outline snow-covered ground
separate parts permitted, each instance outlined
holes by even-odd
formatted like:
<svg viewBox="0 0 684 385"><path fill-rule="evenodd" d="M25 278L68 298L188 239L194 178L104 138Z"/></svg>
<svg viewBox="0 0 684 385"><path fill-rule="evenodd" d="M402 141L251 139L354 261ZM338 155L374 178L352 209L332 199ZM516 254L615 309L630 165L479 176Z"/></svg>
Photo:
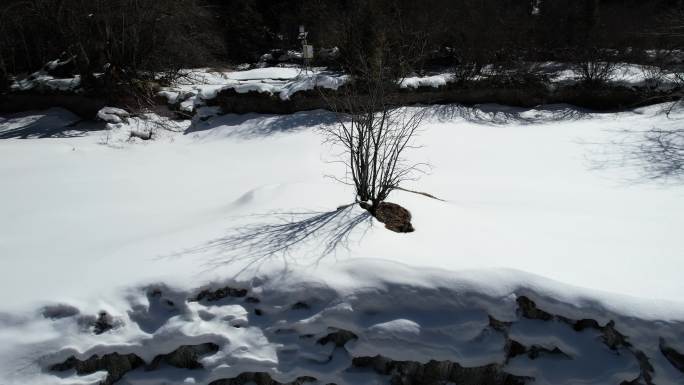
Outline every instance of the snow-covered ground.
<svg viewBox="0 0 684 385"><path fill-rule="evenodd" d="M129 384L206 383L248 372L265 372L282 383L307 375L326 383L381 383L388 378L348 369L352 358L381 356L400 361L452 361L470 367L499 363L512 375L536 377L539 384L581 383L592 384L617 383L639 377L638 350L649 356L657 384L682 384L684 377L665 357L660 337L679 352L684 351L684 280L680 279L684 266L684 186L640 179L639 167L620 167L611 161L629 152L630 130L680 126L684 112L678 108L667 117L659 106L612 114L587 113L562 105L529 110L487 105L472 110L457 106L431 106L411 159L431 163L432 171L407 187L444 198L443 202L404 192L394 192L389 199L411 210L416 233L396 234L365 220L356 229L346 247L322 258L316 240L269 259L252 250L232 249L224 236L255 224L275 221L274 212L330 211L353 200L352 190L325 176L341 172L329 145L323 143L317 126L335 123L332 114L320 110L280 116L250 114L218 116L191 124L184 132L167 132L154 140L111 143L109 130L80 132L74 116L61 110L0 117L0 135L63 125L65 132L50 138L0 140L0 384L98 383L104 372L78 377L71 371L55 374L45 370L73 355L78 359L111 353L134 354L147 363L184 345L215 344L201 361L206 370L194 371L167 367L162 371L132 371L122 381ZM632 344L612 349L597 342L604 329L578 331L559 318L550 323L520 315L518 298L529 295L544 311L574 320L592 318L603 327L610 319ZM558 348L573 359L503 357L505 340L512 338L528 347ZM187 301L203 288L214 290L227 286L248 290L222 299ZM316 341L341 328L357 336L339 348ZM113 328L101 334L91 333L99 311L107 311ZM495 327L489 317L513 323L505 328ZM354 217L364 212L354 207L347 215Z"/></svg>

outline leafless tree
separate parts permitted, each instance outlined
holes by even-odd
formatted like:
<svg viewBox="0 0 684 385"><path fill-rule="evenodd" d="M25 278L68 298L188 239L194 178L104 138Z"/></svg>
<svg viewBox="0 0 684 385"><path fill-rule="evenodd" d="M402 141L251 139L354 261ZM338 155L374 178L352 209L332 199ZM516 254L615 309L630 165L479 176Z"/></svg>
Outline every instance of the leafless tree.
<svg viewBox="0 0 684 385"><path fill-rule="evenodd" d="M415 147L414 140L424 114L421 108L401 108L393 101L402 78L420 61L425 51L427 37L424 33L412 31L408 28L388 28L405 25L402 14L392 15L376 20L363 19L371 9L359 9L362 14L352 15L342 21L340 27L345 38L343 46L347 60L345 64L350 79L341 90L334 92L320 90L329 107L338 115L338 125L325 125L323 129L329 141L342 148L340 162L346 167L346 176L334 179L354 186L357 202L367 202L365 206L371 214L375 215L381 202L385 201L391 192L399 188L403 182L415 178L422 169L422 164L409 162L405 152ZM365 29L359 30L359 23L365 23Z"/></svg>
<svg viewBox="0 0 684 385"><path fill-rule="evenodd" d="M335 179L352 184L355 188L357 202L370 202L370 212L374 215L380 203L386 200L390 193L401 186L403 182L416 177L416 173L421 171L423 165L409 162L405 157L406 151L414 147L413 139L424 115L423 109L409 108L397 108L389 103L384 92L384 88L376 84L368 85L368 94L359 94L357 87L353 85L346 88L343 95L330 101L331 106L340 115L339 124L324 126L323 130L331 142L342 147L343 151L340 162L344 164L347 171L345 177Z"/></svg>

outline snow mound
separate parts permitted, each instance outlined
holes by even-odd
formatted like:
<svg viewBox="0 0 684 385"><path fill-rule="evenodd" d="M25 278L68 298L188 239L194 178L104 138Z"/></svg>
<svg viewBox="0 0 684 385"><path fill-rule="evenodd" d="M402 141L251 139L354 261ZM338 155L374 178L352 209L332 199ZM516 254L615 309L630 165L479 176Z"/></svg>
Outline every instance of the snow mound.
<svg viewBox="0 0 684 385"><path fill-rule="evenodd" d="M399 81L399 86L402 88L410 88L414 89L422 87L427 87L438 88L446 85L454 80L454 76L448 73L435 75L419 77L420 76L412 77L407 77Z"/></svg>
<svg viewBox="0 0 684 385"><path fill-rule="evenodd" d="M132 116L126 111L122 109L111 107L105 107L97 113L97 118L107 123L106 130L101 139L100 143L117 148L122 148L125 143L141 143L151 140L158 140L164 138L169 140L173 140L173 135L185 131L190 125L191 121L176 121L150 113Z"/></svg>
<svg viewBox="0 0 684 385"><path fill-rule="evenodd" d="M105 107L100 110L97 114L98 119L110 123L117 124L125 122L131 115L125 110L113 107Z"/></svg>

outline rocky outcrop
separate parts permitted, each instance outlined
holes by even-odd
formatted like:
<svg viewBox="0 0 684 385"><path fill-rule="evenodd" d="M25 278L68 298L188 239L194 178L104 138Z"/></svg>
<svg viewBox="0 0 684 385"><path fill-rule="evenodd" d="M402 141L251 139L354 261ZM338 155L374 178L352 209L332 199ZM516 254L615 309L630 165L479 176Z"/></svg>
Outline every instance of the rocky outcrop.
<svg viewBox="0 0 684 385"><path fill-rule="evenodd" d="M100 371L105 371L108 373L106 378L99 385L111 385L123 378L126 373L145 366L147 370L151 371L156 370L163 364L178 368L191 369L199 369L204 366L198 361L200 357L218 352L219 346L212 343L204 343L206 344L182 346L170 353L156 356L148 366L144 360L135 354L125 354L113 353L102 355L94 355L89 358L84 360L80 360L73 356L61 363L55 364L48 368L52 371L60 371L75 370L77 374L82 375L91 374Z"/></svg>
<svg viewBox="0 0 684 385"><path fill-rule="evenodd" d="M336 347L344 347L347 342L358 339L357 335L350 331L344 330L338 330L329 334L322 338L317 341L318 344L325 345L332 342Z"/></svg>
<svg viewBox="0 0 684 385"><path fill-rule="evenodd" d="M410 212L408 210L397 204L389 202L380 202L374 212L371 205L365 202L359 202L360 206L370 212L379 221L384 224L386 229L399 233L409 233L415 231L415 230L411 222L412 217Z"/></svg>
<svg viewBox="0 0 684 385"><path fill-rule="evenodd" d="M246 289L238 289L230 287L219 288L221 289L212 290L206 289L197 294L195 297L190 299L190 301L200 301L205 300L209 302L217 301L228 297L241 298L246 296L248 292Z"/></svg>
<svg viewBox="0 0 684 385"><path fill-rule="evenodd" d="M180 346L171 352L157 355L147 363L136 350L123 353L98 349L98 354L82 360L74 356L48 367L52 371L74 370L79 376L104 371L108 374L101 384L112 385L134 370L159 371L140 375L165 376L164 367L199 371L187 377L213 382L209 385L305 385L309 383L333 383L348 375L370 383L375 377L392 385L442 385L451 383L467 385L524 385L559 380L544 370L551 363L567 371L569 381L597 384L608 383L615 378L614 385L652 385L656 379L656 367L652 364L655 354L662 354L675 369L684 374L684 356L661 337L657 348L630 341L627 334L639 330L627 319L600 321L590 318L573 319L537 305L531 296L516 295L516 307L505 312L510 319L500 320L478 307L467 328L458 322L430 330L429 323L421 326L418 337L441 335L447 330L474 334L463 342L469 347L460 353L464 360L445 357L437 358L426 350L417 349L416 355L394 354L386 348L387 338L369 332L369 326L385 319L410 316L411 312L389 315L375 309L355 308L362 318L324 318L354 308L356 299L346 298L349 308L334 301L327 307L318 302L296 300L305 296L270 297L259 289L252 289L262 298L251 297L249 290L223 285L217 289L204 288L197 294L180 293L167 299L158 288L148 293L148 300L164 301L167 306L156 308L160 316L176 315L181 301L200 301L187 308L205 314L192 322L217 322L213 327L232 327L231 316L245 317L239 325L249 334L259 328L259 342L272 347L279 360L257 372L248 364L243 368L238 361L228 379L225 371L214 371L224 363L201 358L233 345L212 333L194 337L200 344ZM90 316L86 333L106 332L117 333L117 319L102 311L98 316ZM73 317L73 323L82 317L76 308L55 306L43 309L43 316L55 322L69 322L65 317ZM588 364L588 372L579 374L593 357L618 357L614 374ZM412 336L413 330L394 329L399 323L385 330ZM398 337L396 349L411 349L412 345ZM362 304L383 299L367 292ZM155 349L153 338L144 343L146 349ZM139 321L132 317L125 326ZM258 302L264 310L252 306ZM675 335L666 330L662 335ZM486 313L485 324L480 323Z"/></svg>
<svg viewBox="0 0 684 385"><path fill-rule="evenodd" d="M317 382L316 378L305 376L296 378L294 381L285 383L278 382L272 378L269 374L260 372L245 372L234 378L217 380L210 383L209 385L244 385L248 384L263 385L303 385L308 383Z"/></svg>
<svg viewBox="0 0 684 385"><path fill-rule="evenodd" d="M102 356L94 355L85 360L79 360L72 356L62 363L56 364L49 368L53 371L60 371L75 370L77 374L82 375L91 374L100 371L106 371L108 374L105 380L100 383L100 385L111 385L118 381L127 373L144 365L144 361L135 354L129 354L123 355L116 353L111 353Z"/></svg>
<svg viewBox="0 0 684 385"><path fill-rule="evenodd" d="M673 348L667 344L665 340L662 337L659 342L660 351L667 359L671 364L681 372L684 373L684 355Z"/></svg>
<svg viewBox="0 0 684 385"><path fill-rule="evenodd" d="M373 357L357 357L352 360L352 365L357 368L369 368L380 374L390 376L390 385L435 385L449 383L453 383L461 385L521 385L531 382L531 378L515 376L505 372L499 364L492 364L480 367L473 367L465 368L456 363L448 361L431 361L424 364L410 361L394 361L381 356Z"/></svg>
<svg viewBox="0 0 684 385"><path fill-rule="evenodd" d="M204 367L199 361L200 357L213 354L219 350L219 345L212 343L206 343L198 345L189 345L183 346L170 353L158 356L147 366L146 370L155 370L162 364L166 364L177 368L192 369L200 369Z"/></svg>
<svg viewBox="0 0 684 385"><path fill-rule="evenodd" d="M617 330L613 320L608 321L605 326L601 326L596 320L588 319L573 320L563 316L553 315L538 308L535 302L525 296L518 296L517 301L521 315L526 318L547 321L555 321L567 324L576 331L581 331L587 329L593 329L601 332L601 340L606 346L612 350L624 349L633 355L640 368L640 375L635 379L628 382L624 382L620 385L639 384L653 385L652 381L654 369L647 355L641 351L635 348L629 343L628 338Z"/></svg>

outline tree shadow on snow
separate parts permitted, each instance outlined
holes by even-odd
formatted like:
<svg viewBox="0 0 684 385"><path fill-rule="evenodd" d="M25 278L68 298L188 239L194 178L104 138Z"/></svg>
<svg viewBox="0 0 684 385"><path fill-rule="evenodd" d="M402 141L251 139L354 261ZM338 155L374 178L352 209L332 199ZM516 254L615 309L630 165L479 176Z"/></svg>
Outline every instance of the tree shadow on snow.
<svg viewBox="0 0 684 385"><path fill-rule="evenodd" d="M59 108L52 108L47 110L38 112L34 111L0 116L0 139L58 138L80 137L86 135L87 132L100 130L104 130L104 123L89 122L85 122L79 117L66 110Z"/></svg>
<svg viewBox="0 0 684 385"><path fill-rule="evenodd" d="M456 104L450 104L448 105L435 105L427 107L426 116L429 119L434 119L440 122L445 122L457 119L463 119L469 122L481 124L497 125L514 124L541 124L553 122L585 119L592 113L592 111L565 104L548 105L536 108L524 108L507 106L495 104L485 104L474 106L468 106Z"/></svg>
<svg viewBox="0 0 684 385"><path fill-rule="evenodd" d="M312 111L303 111L288 115L272 115L251 113L238 115L239 114L230 114L213 117L205 121L196 121L184 133L189 134L205 131L214 130L219 135L226 137L235 137L243 139L252 139L269 136L280 133L295 132L300 130L318 126L337 123L337 118L333 113L322 110L316 110Z"/></svg>
<svg viewBox="0 0 684 385"><path fill-rule="evenodd" d="M277 258L281 259L286 263L299 259L304 259L314 265L319 263L325 258L334 254L339 248L347 248L354 232L358 229L363 237L372 225L371 214L355 204L349 204L332 211L320 212L313 211L274 213L259 216L266 219L263 223L257 223L230 229L226 235L175 255L180 256L191 254L212 255L203 262L208 269L238 263L242 267L239 273L253 267L257 267L264 263Z"/></svg>
<svg viewBox="0 0 684 385"><path fill-rule="evenodd" d="M668 128L652 128L647 130L627 129L619 132L621 139L612 141L608 143L582 143L595 146L586 157L591 170L623 169L629 172L629 176L623 177L623 182L631 184L654 182L664 185L684 184L684 129Z"/></svg>
<svg viewBox="0 0 684 385"><path fill-rule="evenodd" d="M629 175L623 177L621 181L631 184L650 183L654 182L665 186L684 183L684 130L682 124L684 117L681 113L681 105L675 103L658 109L654 116L664 115L665 119L659 120L650 127L624 128L613 133L617 138L609 141L594 143L582 142L582 144L592 146L585 157L591 170L621 169L628 171ZM674 109L679 116L670 116Z"/></svg>

